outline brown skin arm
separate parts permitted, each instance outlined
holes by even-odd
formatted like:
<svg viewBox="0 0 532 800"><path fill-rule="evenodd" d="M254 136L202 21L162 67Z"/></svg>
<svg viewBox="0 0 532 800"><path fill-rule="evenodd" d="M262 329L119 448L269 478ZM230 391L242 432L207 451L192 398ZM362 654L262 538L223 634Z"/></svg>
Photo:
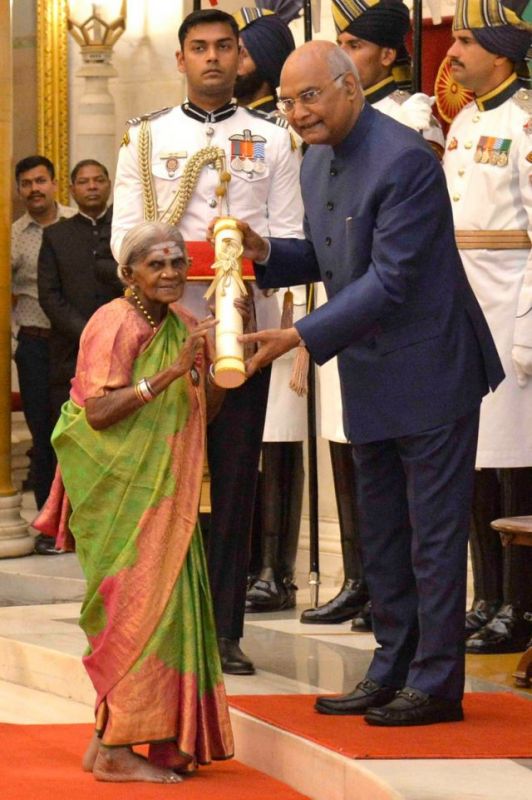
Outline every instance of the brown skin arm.
<svg viewBox="0 0 532 800"><path fill-rule="evenodd" d="M143 404L137 396L133 385L110 391L106 395L87 399L85 406L87 419L92 428L96 430L102 430L120 421L139 409ZM190 332L174 364L150 377L146 376L152 388L156 394L160 394L174 381L183 375L193 366L196 354L203 349L205 342L205 337L209 330L217 324L216 320L209 318L200 322L195 329Z"/></svg>

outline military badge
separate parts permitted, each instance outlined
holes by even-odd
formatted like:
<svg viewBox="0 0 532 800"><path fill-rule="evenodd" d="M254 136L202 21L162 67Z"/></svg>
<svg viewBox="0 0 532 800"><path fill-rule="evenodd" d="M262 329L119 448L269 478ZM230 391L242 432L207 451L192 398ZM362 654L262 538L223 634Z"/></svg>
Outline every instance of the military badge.
<svg viewBox="0 0 532 800"><path fill-rule="evenodd" d="M529 163L532 163L532 151L531 151L527 154L526 159Z"/></svg>
<svg viewBox="0 0 532 800"><path fill-rule="evenodd" d="M243 172L251 176L253 174L261 175L266 170L265 159L265 145L267 140L261 135L252 134L250 129L244 129L243 134L235 134L229 137L231 144L231 167L237 172Z"/></svg>
<svg viewBox="0 0 532 800"><path fill-rule="evenodd" d="M122 138L121 142L120 147L125 146L127 146L130 142L130 138L128 130L126 130L123 135Z"/></svg>
<svg viewBox="0 0 532 800"><path fill-rule="evenodd" d="M493 166L497 166L504 167L508 164L510 147L513 140L496 137L481 136L476 146L474 158L476 163L489 164Z"/></svg>
<svg viewBox="0 0 532 800"><path fill-rule="evenodd" d="M165 153L160 155L160 159L165 163L166 168L169 178L173 178L179 167L179 159L186 159L188 154L185 150L181 152L173 153Z"/></svg>
<svg viewBox="0 0 532 800"><path fill-rule="evenodd" d="M449 143L446 150L451 151L457 149L458 145L458 140L453 136Z"/></svg>

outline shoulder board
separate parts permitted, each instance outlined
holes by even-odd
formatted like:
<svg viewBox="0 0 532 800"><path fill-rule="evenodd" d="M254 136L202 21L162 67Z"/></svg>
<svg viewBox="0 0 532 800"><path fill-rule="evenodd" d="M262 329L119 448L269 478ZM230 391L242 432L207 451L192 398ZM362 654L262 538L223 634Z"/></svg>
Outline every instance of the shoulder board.
<svg viewBox="0 0 532 800"><path fill-rule="evenodd" d="M406 101L411 95L407 90L398 89L391 93L389 96L393 101L400 105Z"/></svg>
<svg viewBox="0 0 532 800"><path fill-rule="evenodd" d="M129 119L126 124L126 130L133 126L139 125L142 121L150 121L159 117L167 113L172 110L172 107L167 107Z"/></svg>
<svg viewBox="0 0 532 800"><path fill-rule="evenodd" d="M286 119L280 115L276 112L267 113L258 109L248 109L247 110L251 115L262 119L280 127L288 130L289 125Z"/></svg>
<svg viewBox="0 0 532 800"><path fill-rule="evenodd" d="M525 88L520 88L511 98L521 109L530 114L532 114L532 91Z"/></svg>

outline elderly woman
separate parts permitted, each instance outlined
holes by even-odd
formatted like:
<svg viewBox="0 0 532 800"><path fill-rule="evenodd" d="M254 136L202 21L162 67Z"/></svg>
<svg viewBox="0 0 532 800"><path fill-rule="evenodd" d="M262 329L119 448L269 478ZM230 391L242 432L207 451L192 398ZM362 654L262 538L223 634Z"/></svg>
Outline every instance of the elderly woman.
<svg viewBox="0 0 532 800"><path fill-rule="evenodd" d="M123 241L119 270L127 295L100 308L90 319L82 335L77 366L70 396L52 437L60 466L50 499L35 525L45 532L67 518L60 478L71 508L68 523L88 585L80 620L90 645L83 661L96 690L96 732L82 763L100 781L142 781L172 783L180 780L177 772L232 755L233 743L220 665L201 536L197 521L203 465L206 416L206 336L215 323L211 318L198 324L177 304L184 292L188 261L182 236L173 226L145 222L129 232ZM150 743L148 759L132 752L133 744Z"/></svg>

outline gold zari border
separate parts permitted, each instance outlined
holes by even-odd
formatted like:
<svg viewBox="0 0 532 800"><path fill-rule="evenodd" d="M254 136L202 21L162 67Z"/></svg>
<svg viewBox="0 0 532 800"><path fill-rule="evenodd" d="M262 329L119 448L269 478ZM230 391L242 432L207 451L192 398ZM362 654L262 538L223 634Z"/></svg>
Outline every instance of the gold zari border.
<svg viewBox="0 0 532 800"><path fill-rule="evenodd" d="M37 22L37 136L38 152L47 157L54 163L59 187L58 198L61 203L68 204L69 198L68 186L69 158L68 78L67 15L67 0L36 0Z"/></svg>

